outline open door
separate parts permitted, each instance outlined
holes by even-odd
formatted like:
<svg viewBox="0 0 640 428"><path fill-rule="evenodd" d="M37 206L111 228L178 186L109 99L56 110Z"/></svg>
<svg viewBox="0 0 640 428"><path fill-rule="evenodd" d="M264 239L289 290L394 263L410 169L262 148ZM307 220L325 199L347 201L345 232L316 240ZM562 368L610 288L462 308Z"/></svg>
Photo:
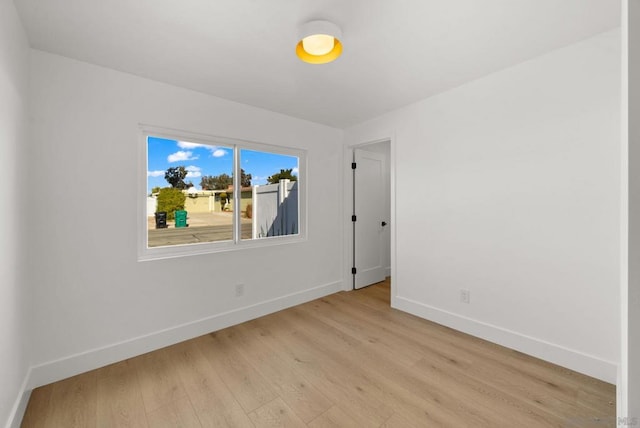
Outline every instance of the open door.
<svg viewBox="0 0 640 428"><path fill-rule="evenodd" d="M354 288L358 289L385 280L385 267L383 261L383 233L388 221L385 217L385 186L384 181L385 157L381 154L360 149L354 149L354 215L352 219L354 224Z"/></svg>

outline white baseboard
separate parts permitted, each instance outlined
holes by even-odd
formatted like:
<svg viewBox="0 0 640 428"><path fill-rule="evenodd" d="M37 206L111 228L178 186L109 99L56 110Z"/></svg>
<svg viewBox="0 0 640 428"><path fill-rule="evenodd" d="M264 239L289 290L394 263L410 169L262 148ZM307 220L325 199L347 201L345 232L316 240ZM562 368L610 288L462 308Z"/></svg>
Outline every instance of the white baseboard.
<svg viewBox="0 0 640 428"><path fill-rule="evenodd" d="M6 424L6 428L19 428L22 422L23 417L31 394L31 389L27 388L28 383L30 378L31 370L29 368L19 391L17 397Z"/></svg>
<svg viewBox="0 0 640 428"><path fill-rule="evenodd" d="M394 296L392 300L392 307L407 312L411 314L489 341L524 353L616 385L618 366L615 362L608 361L580 352L496 326L482 322L402 297Z"/></svg>
<svg viewBox="0 0 640 428"><path fill-rule="evenodd" d="M385 277L391 277L391 267L387 267L386 269L385 267Z"/></svg>
<svg viewBox="0 0 640 428"><path fill-rule="evenodd" d="M272 313L340 291L343 285L341 281L316 287L212 316L103 347L90 350L53 361L38 365L31 368L26 390L29 390L79 374L158 349Z"/></svg>

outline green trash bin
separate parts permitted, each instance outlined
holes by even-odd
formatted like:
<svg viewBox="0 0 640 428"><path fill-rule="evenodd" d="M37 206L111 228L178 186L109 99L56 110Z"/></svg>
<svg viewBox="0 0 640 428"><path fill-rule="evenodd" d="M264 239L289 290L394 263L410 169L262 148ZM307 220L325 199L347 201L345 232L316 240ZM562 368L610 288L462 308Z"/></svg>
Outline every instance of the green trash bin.
<svg viewBox="0 0 640 428"><path fill-rule="evenodd" d="M187 220L187 211L183 210L178 210L176 211L175 212L175 227L178 228L184 227L188 227Z"/></svg>

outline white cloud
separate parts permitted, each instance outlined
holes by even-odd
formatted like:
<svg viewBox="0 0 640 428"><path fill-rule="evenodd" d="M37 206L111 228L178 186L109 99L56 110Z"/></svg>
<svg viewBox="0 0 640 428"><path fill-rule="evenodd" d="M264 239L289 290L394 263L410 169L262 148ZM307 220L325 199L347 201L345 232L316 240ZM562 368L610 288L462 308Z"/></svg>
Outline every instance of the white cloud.
<svg viewBox="0 0 640 428"><path fill-rule="evenodd" d="M299 172L299 168L298 167L294 167L292 170L292 175L293 175L297 176Z"/></svg>
<svg viewBox="0 0 640 428"><path fill-rule="evenodd" d="M171 154L167 157L167 161L171 163L176 162L182 161L193 160L198 159L198 156L194 156L192 151L179 151L178 152Z"/></svg>
<svg viewBox="0 0 640 428"><path fill-rule="evenodd" d="M218 146L182 141L177 141L177 146L185 151L183 152L192 154L191 150L200 148L208 150L211 154L212 157L222 157L227 155L227 150ZM197 157L194 157L190 159L178 159L181 160L186 160L197 159ZM183 153L182 151L177 153Z"/></svg>
<svg viewBox="0 0 640 428"><path fill-rule="evenodd" d="M203 148L207 148L212 147L202 144L182 141L178 141L177 144L179 148L187 150L189 149L193 149L202 147Z"/></svg>
<svg viewBox="0 0 640 428"><path fill-rule="evenodd" d="M200 167L195 166L191 165L193 166L188 166L184 168L188 171L187 172L186 178L195 178L200 177L202 176L201 169Z"/></svg>
<svg viewBox="0 0 640 428"><path fill-rule="evenodd" d="M148 171L147 174L148 177L160 177L164 176L165 172L165 171L156 170L154 171Z"/></svg>

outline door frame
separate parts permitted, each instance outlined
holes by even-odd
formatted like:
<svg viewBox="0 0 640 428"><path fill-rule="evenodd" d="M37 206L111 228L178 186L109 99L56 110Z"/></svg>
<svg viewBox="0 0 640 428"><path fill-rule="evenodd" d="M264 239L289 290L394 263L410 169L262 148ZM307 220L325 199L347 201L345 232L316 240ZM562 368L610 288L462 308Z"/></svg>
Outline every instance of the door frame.
<svg viewBox="0 0 640 428"><path fill-rule="evenodd" d="M343 178L344 187L343 216L344 220L343 227L344 247L343 274L343 285L342 289L345 291L351 291L353 286L353 277L351 273L351 269L353 261L353 224L351 220L353 203L353 191L354 185L351 164L353 161L353 155L354 149L366 149L367 146L379 143L388 142L390 146L390 155L388 160L390 175L390 217L389 221L391 246L390 250L391 268L392 277L391 284L391 305L393 308L398 285L396 249L396 159L395 139L392 135L387 137L379 138L351 144L347 142L344 147L343 158Z"/></svg>

